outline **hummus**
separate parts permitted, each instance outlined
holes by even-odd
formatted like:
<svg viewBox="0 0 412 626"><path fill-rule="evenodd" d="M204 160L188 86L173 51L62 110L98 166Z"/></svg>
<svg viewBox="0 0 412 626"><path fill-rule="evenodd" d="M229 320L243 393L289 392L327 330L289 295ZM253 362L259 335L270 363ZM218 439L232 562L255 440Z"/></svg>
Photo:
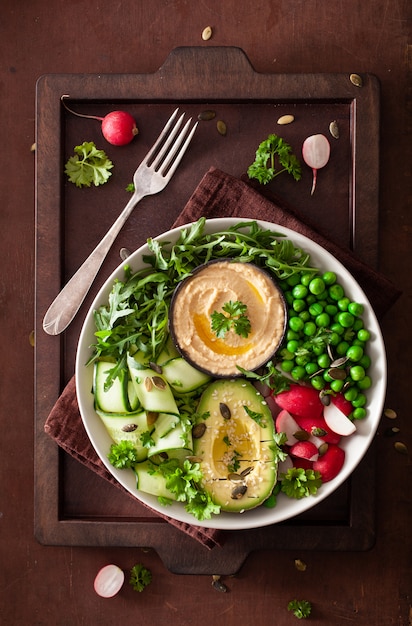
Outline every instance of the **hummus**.
<svg viewBox="0 0 412 626"><path fill-rule="evenodd" d="M281 343L284 333L286 321L286 307L282 293L268 273L252 264L223 260L210 262L199 268L177 288L171 302L170 317L170 331L177 348L182 355L196 367L217 377L236 376L242 375L237 366L249 370L255 370L270 359ZM225 304L229 302L240 302L247 307L245 313L250 322L250 331L246 337L237 334L232 327L220 339L212 329L212 314L216 312L221 313Z"/></svg>

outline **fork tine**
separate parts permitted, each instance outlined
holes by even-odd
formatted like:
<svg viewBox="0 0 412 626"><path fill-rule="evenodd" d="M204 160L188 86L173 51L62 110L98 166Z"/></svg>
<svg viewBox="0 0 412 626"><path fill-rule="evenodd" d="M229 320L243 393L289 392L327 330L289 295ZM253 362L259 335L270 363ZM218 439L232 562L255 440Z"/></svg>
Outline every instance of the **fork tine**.
<svg viewBox="0 0 412 626"><path fill-rule="evenodd" d="M167 152L171 144L175 137L178 132L181 125L184 117L184 112L177 121L174 127L171 131L167 138L152 162L146 161L147 165L153 169L157 170L164 156Z"/></svg>
<svg viewBox="0 0 412 626"><path fill-rule="evenodd" d="M167 122L164 128L161 132L158 138L151 148L142 162L143 163L147 163L155 152L158 147L161 143L163 139L168 132L179 110L177 107Z"/></svg>
<svg viewBox="0 0 412 626"><path fill-rule="evenodd" d="M195 123L192 129L183 144L180 144L191 122L191 118L190 118L181 132L173 148L165 162L162 166L162 170L165 171L172 160L174 156L175 158L174 162L168 171L164 175L169 179L172 177L182 158L193 136L198 124L198 122Z"/></svg>

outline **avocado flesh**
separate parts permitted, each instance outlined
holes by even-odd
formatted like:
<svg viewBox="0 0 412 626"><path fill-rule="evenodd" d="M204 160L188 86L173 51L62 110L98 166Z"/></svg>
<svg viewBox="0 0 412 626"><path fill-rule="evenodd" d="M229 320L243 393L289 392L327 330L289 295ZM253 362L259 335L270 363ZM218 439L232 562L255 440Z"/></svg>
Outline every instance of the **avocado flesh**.
<svg viewBox="0 0 412 626"><path fill-rule="evenodd" d="M206 428L202 436L193 439L194 454L199 460L203 476L203 488L209 492L214 502L219 505L223 511L234 512L241 512L258 506L270 496L277 479L277 462L275 458L274 425L271 413L263 397L250 382L243 379L221 379L210 384L202 394L198 408L198 424L204 424ZM253 419L245 410L245 404L251 412L258 414L258 419ZM202 418L207 412L209 417Z"/></svg>

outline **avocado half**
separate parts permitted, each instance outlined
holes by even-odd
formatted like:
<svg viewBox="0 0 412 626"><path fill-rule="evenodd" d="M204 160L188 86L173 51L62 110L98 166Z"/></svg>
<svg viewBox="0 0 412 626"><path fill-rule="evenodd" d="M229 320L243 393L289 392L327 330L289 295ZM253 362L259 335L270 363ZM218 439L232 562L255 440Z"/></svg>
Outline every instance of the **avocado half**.
<svg viewBox="0 0 412 626"><path fill-rule="evenodd" d="M220 379L210 384L202 394L198 407L198 419L192 431L193 439L193 452L200 465L203 476L202 486L210 495L213 501L220 506L222 511L233 512L241 512L257 507L271 495L277 479L277 462L275 458L274 424L271 412L262 396L249 381L242 379Z"/></svg>

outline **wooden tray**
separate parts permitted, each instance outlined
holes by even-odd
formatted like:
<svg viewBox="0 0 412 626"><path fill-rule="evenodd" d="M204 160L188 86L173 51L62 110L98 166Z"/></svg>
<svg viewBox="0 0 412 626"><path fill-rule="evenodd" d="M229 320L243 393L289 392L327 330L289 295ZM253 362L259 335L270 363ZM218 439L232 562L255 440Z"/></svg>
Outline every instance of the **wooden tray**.
<svg viewBox="0 0 412 626"><path fill-rule="evenodd" d="M122 246L133 250L170 227L206 171L213 165L240 177L253 160L258 143L272 131L287 139L298 153L304 137L320 131L330 137L332 148L330 166L319 172L316 194L310 197L311 173L307 167L299 184L284 175L276 180L275 192L300 211L323 232L342 245L346 245L372 266L376 266L378 235L379 90L375 76L363 75L363 87L353 86L348 74L270 75L256 73L242 51L236 48L176 48L157 72L143 75L45 75L37 83L36 218L36 335L35 368L35 536L45 545L96 546L145 546L156 550L168 569L176 573L235 574L250 552L257 550L367 550L375 543L373 449L369 452L350 479L327 500L290 522L255 530L224 533L225 545L209 550L149 512L135 500L58 449L43 429L48 414L74 370L75 351L82 323L93 298L108 275L120 262L119 251ZM178 172L165 191L142 201L118 237L77 317L62 337L50 337L42 331L42 318L51 301L105 233L129 198L126 188L136 168L176 105L194 116L211 107L227 125L228 133L223 137L216 131L216 120L200 124L193 143ZM78 189L64 178L64 164L77 144L91 140L104 149L115 164L110 184L98 188ZM102 139L99 122L79 118L64 111L60 101L62 94L70 95L70 107L82 113L102 115L119 107L130 111L138 121L140 135L128 147L114 148ZM276 126L276 121L283 113L294 113L296 122L288 126ZM328 135L330 121L337 120L341 134L337 141Z"/></svg>

